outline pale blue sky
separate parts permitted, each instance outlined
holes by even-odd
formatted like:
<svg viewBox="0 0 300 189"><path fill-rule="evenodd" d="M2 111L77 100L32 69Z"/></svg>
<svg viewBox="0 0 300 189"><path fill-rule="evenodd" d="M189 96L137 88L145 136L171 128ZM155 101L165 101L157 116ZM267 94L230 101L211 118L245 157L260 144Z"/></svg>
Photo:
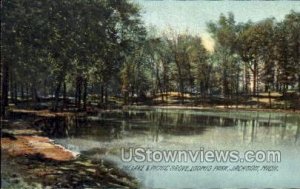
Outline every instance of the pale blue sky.
<svg viewBox="0 0 300 189"><path fill-rule="evenodd" d="M154 26L160 34L169 28L179 33L184 32L188 29L189 33L202 36L206 41L209 35L206 30L206 23L211 20L214 21L218 20L220 14L223 13L233 12L237 22L245 22L250 19L253 21L258 21L270 17L274 17L278 20L282 20L286 14L292 10L299 12L300 10L300 1L196 1L198 0L190 1L163 0L159 1L143 0L132 0L139 4L142 9L142 18L147 26Z"/></svg>

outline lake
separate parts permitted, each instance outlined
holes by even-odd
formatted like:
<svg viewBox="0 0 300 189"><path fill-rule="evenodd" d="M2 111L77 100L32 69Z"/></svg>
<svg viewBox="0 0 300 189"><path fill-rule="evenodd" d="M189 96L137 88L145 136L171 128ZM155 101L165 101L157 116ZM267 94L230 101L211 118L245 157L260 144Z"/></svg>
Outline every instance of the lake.
<svg viewBox="0 0 300 189"><path fill-rule="evenodd" d="M112 162L118 167L137 178L143 187L148 188L254 188L260 187L269 188L291 188L300 187L300 115L291 113L278 113L262 112L205 110L138 109L101 113L96 116L91 116L84 120L79 120L68 129L68 137L54 139L56 142L72 150L80 152L92 159L102 159ZM249 150L258 151L275 150L281 153L280 162L231 162L227 161L223 162L204 162L188 160L180 162L177 156L174 162L161 161L127 162L122 161L121 148L125 151L128 158L130 148L141 148L161 152L165 150L182 151L214 151L226 150L237 151L241 154Z"/></svg>

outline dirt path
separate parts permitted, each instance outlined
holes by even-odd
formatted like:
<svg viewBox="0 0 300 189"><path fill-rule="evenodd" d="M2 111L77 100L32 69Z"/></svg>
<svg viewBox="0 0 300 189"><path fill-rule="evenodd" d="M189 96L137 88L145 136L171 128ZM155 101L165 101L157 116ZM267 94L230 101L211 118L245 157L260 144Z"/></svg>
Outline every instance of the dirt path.
<svg viewBox="0 0 300 189"><path fill-rule="evenodd" d="M53 141L46 137L34 136L26 136L22 135L24 136L16 136L13 138L1 138L1 149L7 151L8 155L15 157L20 156L37 156L42 159L48 160L61 161L67 161L74 160L77 156L78 154L74 152L70 151L59 145L54 144Z"/></svg>

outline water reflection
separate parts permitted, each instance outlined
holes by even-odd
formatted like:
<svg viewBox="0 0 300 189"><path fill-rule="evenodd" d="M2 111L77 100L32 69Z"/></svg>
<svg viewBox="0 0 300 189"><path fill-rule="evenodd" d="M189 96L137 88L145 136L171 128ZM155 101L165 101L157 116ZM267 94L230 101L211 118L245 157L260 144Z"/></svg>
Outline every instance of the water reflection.
<svg viewBox="0 0 300 189"><path fill-rule="evenodd" d="M107 141L120 140L127 137L133 137L138 136L147 138L151 136L151 141L156 142L167 136L201 136L208 132L214 136L218 135L220 138L216 139L216 143L221 140L223 141L230 137L234 137L236 142L247 143L262 143L266 141L276 144L297 144L299 136L299 122L296 114L287 115L289 114L255 113L235 113L231 112L227 113L211 112L196 112L185 111L177 112L163 110L159 111L132 111L105 113L98 116L87 119L75 120L76 124L68 127L67 132L69 137L76 137L100 141ZM222 127L224 131L223 136L219 132ZM227 136L229 131L231 136Z"/></svg>
<svg viewBox="0 0 300 189"><path fill-rule="evenodd" d="M279 188L282 187L292 187L299 186L300 184L297 180L300 176L299 170L300 168L300 114L290 114L255 112L231 112L168 110L145 110L141 111L131 111L104 113L94 117L90 117L86 119L77 119L76 124L68 125L68 137L55 140L65 146L72 145L78 147L78 151L84 152L91 158L106 158L117 163L121 168L123 164L120 161L120 148L139 147L158 149L180 149L199 150L199 147L217 150L223 149L230 150L236 149L242 151L251 149L255 150L266 149L270 149L281 150L283 161L279 164L281 169L277 172L262 172L256 173L250 172L234 172L230 173L218 172L194 172L190 173L174 172L128 172L139 179L146 188L213 188L228 187L226 188L240 187L257 188L262 186ZM164 161L160 164L164 165Z"/></svg>

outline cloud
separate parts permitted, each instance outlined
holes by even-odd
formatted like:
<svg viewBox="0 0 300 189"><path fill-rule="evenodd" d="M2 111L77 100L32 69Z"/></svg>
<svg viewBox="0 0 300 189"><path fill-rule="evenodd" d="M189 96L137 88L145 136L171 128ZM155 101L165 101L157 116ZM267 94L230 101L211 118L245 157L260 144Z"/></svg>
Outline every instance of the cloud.
<svg viewBox="0 0 300 189"><path fill-rule="evenodd" d="M207 34L203 34L201 37L202 39L203 45L209 52L213 52L214 50L215 43L213 39L208 35Z"/></svg>

